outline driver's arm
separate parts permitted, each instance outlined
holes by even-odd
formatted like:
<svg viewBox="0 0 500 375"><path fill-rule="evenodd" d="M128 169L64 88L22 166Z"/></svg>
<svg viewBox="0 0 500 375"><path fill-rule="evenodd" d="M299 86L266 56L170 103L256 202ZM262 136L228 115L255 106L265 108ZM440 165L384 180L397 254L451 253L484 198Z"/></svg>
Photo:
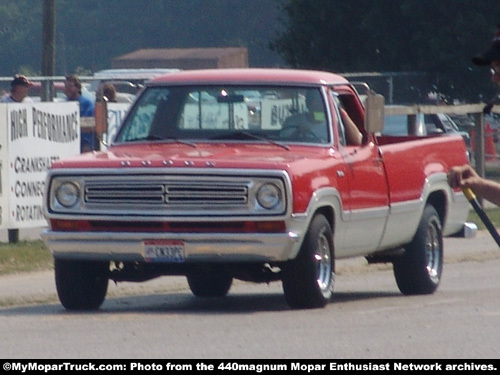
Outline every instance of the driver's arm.
<svg viewBox="0 0 500 375"><path fill-rule="evenodd" d="M355 124L347 113L344 108L340 108L340 112L344 125L345 129L346 141L348 145L361 145L363 136Z"/></svg>

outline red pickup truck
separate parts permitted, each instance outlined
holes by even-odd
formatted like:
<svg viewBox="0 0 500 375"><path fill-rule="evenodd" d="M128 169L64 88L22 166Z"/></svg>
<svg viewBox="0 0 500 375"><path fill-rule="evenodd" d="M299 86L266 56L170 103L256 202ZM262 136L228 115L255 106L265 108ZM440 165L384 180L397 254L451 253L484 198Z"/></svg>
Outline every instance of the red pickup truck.
<svg viewBox="0 0 500 375"><path fill-rule="evenodd" d="M106 151L89 153L55 162L47 175L44 208L49 227L41 235L54 256L57 293L65 309L87 310L99 308L104 301L109 280L139 282L165 275L185 275L191 290L197 297L221 297L227 294L234 279L256 282L282 281L286 301L293 308L323 307L333 294L336 259L364 256L371 262L392 262L398 288L405 294L432 294L439 285L443 266L443 236L453 235L462 229L469 210L468 202L460 191L453 191L447 183L447 172L452 166L468 163L465 144L461 136L398 137L380 136L383 124L383 102L370 92L364 104L353 84L340 76L328 72L276 69L181 71L156 78L146 86L129 111L113 142ZM364 138L360 144L349 144L343 107Z"/></svg>

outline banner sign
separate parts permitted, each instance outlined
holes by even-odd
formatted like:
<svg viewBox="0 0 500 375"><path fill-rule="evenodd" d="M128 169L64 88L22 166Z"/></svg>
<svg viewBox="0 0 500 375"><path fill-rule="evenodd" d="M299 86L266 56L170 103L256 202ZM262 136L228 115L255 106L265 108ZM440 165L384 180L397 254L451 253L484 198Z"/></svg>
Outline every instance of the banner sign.
<svg viewBox="0 0 500 375"><path fill-rule="evenodd" d="M0 228L14 229L42 227L48 225L43 215L43 197L46 172L54 161L64 157L80 154L80 122L78 102L56 103L45 103L18 103L0 104L0 155L1 159L0 170Z"/></svg>
<svg viewBox="0 0 500 375"><path fill-rule="evenodd" d="M107 144L111 143L116 135L117 131L130 107L130 103L107 103L107 112L108 130L105 136L104 142ZM106 147L103 145L101 145L101 149L104 149Z"/></svg>
<svg viewBox="0 0 500 375"><path fill-rule="evenodd" d="M294 109L298 105L299 109L299 113L303 113L306 107L305 98L299 98L298 102L291 99L273 99L266 98L261 101L261 129L280 130L286 118L290 117L292 113L290 109Z"/></svg>

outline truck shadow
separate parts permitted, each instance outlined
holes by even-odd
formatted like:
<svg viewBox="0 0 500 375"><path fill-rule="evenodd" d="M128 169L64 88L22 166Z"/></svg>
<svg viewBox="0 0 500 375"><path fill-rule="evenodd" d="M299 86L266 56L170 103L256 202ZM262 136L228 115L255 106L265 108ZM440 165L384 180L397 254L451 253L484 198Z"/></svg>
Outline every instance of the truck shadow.
<svg viewBox="0 0 500 375"><path fill-rule="evenodd" d="M222 298L198 298L189 293L180 293L158 294L107 298L99 310L93 311L67 311L58 303L8 307L0 309L0 316L17 316L21 315L32 316L40 315L47 316L127 314L132 313L147 314L250 314L264 312L275 312L296 311L288 306L282 293L271 293L254 294L234 293ZM398 292L382 292L374 291L364 292L337 292L324 309L334 309L339 305L355 302L385 298L406 298Z"/></svg>

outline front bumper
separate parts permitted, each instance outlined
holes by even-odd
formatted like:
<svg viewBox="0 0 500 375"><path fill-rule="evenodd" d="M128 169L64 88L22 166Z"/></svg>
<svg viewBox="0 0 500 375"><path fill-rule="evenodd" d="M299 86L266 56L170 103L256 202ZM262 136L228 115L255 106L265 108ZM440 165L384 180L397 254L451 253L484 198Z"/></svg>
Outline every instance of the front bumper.
<svg viewBox="0 0 500 375"><path fill-rule="evenodd" d="M55 258L119 261L117 262L144 261L144 241L151 240L175 240L184 242L185 262L275 262L289 260L297 255L300 245L300 235L294 232L282 233L247 233L243 234L213 233L179 233L111 232L68 232L45 229L40 235Z"/></svg>

